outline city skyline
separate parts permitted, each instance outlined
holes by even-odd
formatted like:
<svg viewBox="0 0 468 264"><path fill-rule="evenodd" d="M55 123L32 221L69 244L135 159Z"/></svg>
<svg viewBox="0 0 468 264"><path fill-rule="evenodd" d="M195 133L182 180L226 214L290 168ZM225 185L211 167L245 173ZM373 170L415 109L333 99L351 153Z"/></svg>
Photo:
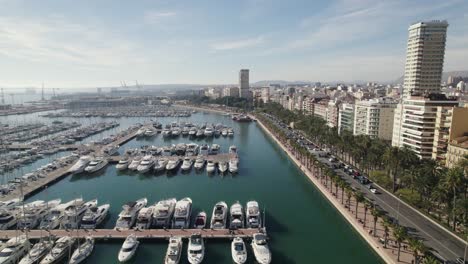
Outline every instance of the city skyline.
<svg viewBox="0 0 468 264"><path fill-rule="evenodd" d="M251 83L262 80L280 79L291 81L303 80L314 81L390 81L402 76L404 68L408 27L415 22L447 18L449 25L444 71L466 70L468 57L468 25L468 3L458 0L429 3L425 1L388 1L344 0L314 3L299 0L295 3L281 3L281 1L247 0L234 3L221 3L210 1L191 3L173 3L169 1L143 2L138 5L123 3L118 6L109 1L73 3L73 8L65 2L58 3L47 1L36 3L32 1L21 2L2 0L0 24L0 69L3 73L0 82L0 87L40 87L42 80L49 87L78 87L119 86L121 80L131 81L136 80L146 84L217 84L236 83L238 69L246 68L252 70Z"/></svg>

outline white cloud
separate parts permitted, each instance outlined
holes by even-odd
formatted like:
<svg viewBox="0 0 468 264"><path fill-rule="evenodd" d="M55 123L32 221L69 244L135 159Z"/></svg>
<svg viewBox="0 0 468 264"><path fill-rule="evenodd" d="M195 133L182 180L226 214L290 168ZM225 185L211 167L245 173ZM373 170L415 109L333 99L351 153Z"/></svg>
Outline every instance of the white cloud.
<svg viewBox="0 0 468 264"><path fill-rule="evenodd" d="M152 10L153 11L148 11L144 13L144 21L149 24L158 24L164 20L170 18L174 17L178 14L176 12L170 11L164 11L164 12Z"/></svg>
<svg viewBox="0 0 468 264"><path fill-rule="evenodd" d="M226 50L230 50L241 49L245 48L258 46L264 42L264 38L263 36L260 36L252 38L238 40L226 41L212 44L211 47L216 50L222 51Z"/></svg>

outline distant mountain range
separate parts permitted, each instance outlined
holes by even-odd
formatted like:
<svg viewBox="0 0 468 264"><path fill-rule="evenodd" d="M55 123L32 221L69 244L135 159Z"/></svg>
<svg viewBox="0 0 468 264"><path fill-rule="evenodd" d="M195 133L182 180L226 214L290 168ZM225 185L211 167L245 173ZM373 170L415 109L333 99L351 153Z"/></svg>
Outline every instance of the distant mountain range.
<svg viewBox="0 0 468 264"><path fill-rule="evenodd" d="M442 78L442 82L446 82L447 81L449 76L455 76L468 77L468 71L464 70L466 71L455 71L443 72ZM404 80L404 76L401 76L401 77L393 82L396 84L402 84Z"/></svg>

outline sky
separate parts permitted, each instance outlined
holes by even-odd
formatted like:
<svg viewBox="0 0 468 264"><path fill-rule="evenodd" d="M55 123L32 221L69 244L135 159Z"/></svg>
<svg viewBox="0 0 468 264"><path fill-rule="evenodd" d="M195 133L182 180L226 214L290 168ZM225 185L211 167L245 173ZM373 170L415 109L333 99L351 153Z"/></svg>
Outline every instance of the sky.
<svg viewBox="0 0 468 264"><path fill-rule="evenodd" d="M334 0L319 1L301 0L190 0L138 0L130 1L108 0L0 0L0 87L8 88L33 86L40 87L43 81L47 87L73 88L80 87L117 86L123 81L132 85L137 81L144 84L224 84L237 82L239 68L250 68L250 81L273 80L343 81L350 82L358 80L379 81L395 80L403 74L409 25L416 22L437 19L446 19L449 23L444 71L468 70L468 0Z"/></svg>

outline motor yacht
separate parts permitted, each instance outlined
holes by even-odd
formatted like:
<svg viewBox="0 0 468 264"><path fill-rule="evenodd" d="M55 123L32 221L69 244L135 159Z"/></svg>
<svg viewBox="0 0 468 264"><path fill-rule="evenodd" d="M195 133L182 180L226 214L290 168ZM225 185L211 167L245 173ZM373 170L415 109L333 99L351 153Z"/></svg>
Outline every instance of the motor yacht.
<svg viewBox="0 0 468 264"><path fill-rule="evenodd" d="M29 250L31 245L29 241L25 235L21 235L21 236L11 238L4 244L2 249L0 251L0 263L5 264L11 264L18 263L18 262Z"/></svg>
<svg viewBox="0 0 468 264"><path fill-rule="evenodd" d="M197 133L197 129L195 127L191 127L193 128L190 128L188 135L191 137L195 137Z"/></svg>
<svg viewBox="0 0 468 264"><path fill-rule="evenodd" d="M80 227L83 229L94 229L104 222L104 220L107 216L109 211L110 205L111 204L106 204L96 207L92 207L88 209L87 210L84 214L81 221Z"/></svg>
<svg viewBox="0 0 468 264"><path fill-rule="evenodd" d="M181 237L171 237L169 241L169 243L165 258L165 264L177 264L180 262L183 244L182 239Z"/></svg>
<svg viewBox="0 0 468 264"><path fill-rule="evenodd" d="M172 220L172 228L177 229L184 229L189 227L190 223L190 219L192 208L192 200L188 197L178 201L176 202L174 216Z"/></svg>
<svg viewBox="0 0 468 264"><path fill-rule="evenodd" d="M169 157L167 156L172 156L173 152L172 149L172 147L166 146L164 148L163 146L162 154L160 155L164 156Z"/></svg>
<svg viewBox="0 0 468 264"><path fill-rule="evenodd" d="M218 144L213 144L210 149L210 154L213 155L217 155L219 153L220 149L220 145Z"/></svg>
<svg viewBox="0 0 468 264"><path fill-rule="evenodd" d="M198 154L199 146L197 144L193 143L189 143L188 145L187 143L186 152L186 156L196 156Z"/></svg>
<svg viewBox="0 0 468 264"><path fill-rule="evenodd" d="M8 210L13 208L20 204L22 201L23 200L19 198L15 198L6 201L0 202L0 211L1 209L6 210Z"/></svg>
<svg viewBox="0 0 468 264"><path fill-rule="evenodd" d="M196 137L200 137L199 138L204 136L204 130L202 129L198 129L196 133Z"/></svg>
<svg viewBox="0 0 468 264"><path fill-rule="evenodd" d="M234 132L232 128L229 128L227 132L229 137L233 137L234 136Z"/></svg>
<svg viewBox="0 0 468 264"><path fill-rule="evenodd" d="M130 234L125 240L119 252L118 257L119 262L126 262L128 261L134 256L139 245L139 242L134 234Z"/></svg>
<svg viewBox="0 0 468 264"><path fill-rule="evenodd" d="M163 128L162 134L164 138L170 137L172 133L170 129L165 128L164 130Z"/></svg>
<svg viewBox="0 0 468 264"><path fill-rule="evenodd" d="M190 170L194 162L190 157L185 157L181 166L181 168L183 171L187 171Z"/></svg>
<svg viewBox="0 0 468 264"><path fill-rule="evenodd" d="M152 129L147 129L146 131L145 129L144 136L148 137L152 137L156 135L157 131Z"/></svg>
<svg viewBox="0 0 468 264"><path fill-rule="evenodd" d="M137 229L147 229L151 228L153 222L153 218L155 207L153 206L149 206L151 207L145 207L140 210L137 217L136 226Z"/></svg>
<svg viewBox="0 0 468 264"><path fill-rule="evenodd" d="M12 228L17 222L16 214L11 211L8 211L4 209L0 210L0 230L6 230Z"/></svg>
<svg viewBox="0 0 468 264"><path fill-rule="evenodd" d="M234 238L231 244L231 252L234 263L239 264L244 264L247 260L247 251L246 246L242 238L238 237Z"/></svg>
<svg viewBox="0 0 468 264"><path fill-rule="evenodd" d="M213 128L211 127L206 127L204 133L205 136L208 137L212 137L214 132Z"/></svg>
<svg viewBox="0 0 468 264"><path fill-rule="evenodd" d="M231 173L237 173L238 171L238 159L236 158L232 158L231 160L230 158L229 164L229 168L228 168Z"/></svg>
<svg viewBox="0 0 468 264"><path fill-rule="evenodd" d="M189 128L186 126L185 125L182 129L181 133L183 137L184 136L185 137L189 135Z"/></svg>
<svg viewBox="0 0 468 264"><path fill-rule="evenodd" d="M248 203L247 201L246 212L246 224L247 228L259 228L262 226L261 221L261 215L259 205L257 201L249 201Z"/></svg>
<svg viewBox="0 0 468 264"><path fill-rule="evenodd" d="M206 171L209 173L214 173L216 170L216 165L214 161L212 160L208 160L207 163L206 167Z"/></svg>
<svg viewBox="0 0 468 264"><path fill-rule="evenodd" d="M166 228L170 227L172 218L174 214L175 208L177 201L175 198L170 198L172 199L163 200L156 203L154 207L155 207L153 217L153 225L157 228Z"/></svg>
<svg viewBox="0 0 468 264"><path fill-rule="evenodd" d="M181 131L179 127L174 127L171 131L171 135L174 137L176 137L180 135L181 133Z"/></svg>
<svg viewBox="0 0 468 264"><path fill-rule="evenodd" d="M218 166L220 173L226 173L228 169L228 163L225 161L220 161L218 164Z"/></svg>
<svg viewBox="0 0 468 264"><path fill-rule="evenodd" d="M154 170L157 172L159 172L165 170L168 162L168 159L166 158L160 158L154 166Z"/></svg>
<svg viewBox="0 0 468 264"><path fill-rule="evenodd" d="M204 243L203 239L200 234L194 234L196 235L192 235L189 239L188 248L187 256L188 254L188 261L192 264L199 264L203 261L205 250Z"/></svg>
<svg viewBox="0 0 468 264"><path fill-rule="evenodd" d="M226 229L228 211L228 207L226 203L222 201L216 204L213 209L213 213L212 214L210 227L213 229Z"/></svg>
<svg viewBox="0 0 468 264"><path fill-rule="evenodd" d="M26 256L23 257L19 263L20 264L32 264L37 263L47 254L48 254L54 245L54 242L50 240L42 240L34 245L31 249Z"/></svg>
<svg viewBox="0 0 468 264"><path fill-rule="evenodd" d="M204 166L205 164L205 160L202 156L198 156L195 161L194 166L194 168L197 170L201 170Z"/></svg>
<svg viewBox="0 0 468 264"><path fill-rule="evenodd" d="M207 216L206 212L202 211L203 212L198 213L195 219L194 226L194 228L198 229L202 229L206 227L207 221Z"/></svg>
<svg viewBox="0 0 468 264"><path fill-rule="evenodd" d="M82 204L75 204L71 206L65 211L64 216L62 220L60 225L62 229L76 229L80 227L83 216L87 210L92 208L97 207L98 202L96 198L92 200Z"/></svg>
<svg viewBox="0 0 468 264"><path fill-rule="evenodd" d="M238 202L237 202L233 204L230 209L230 229L237 229L244 228L244 213L242 205Z"/></svg>
<svg viewBox="0 0 468 264"><path fill-rule="evenodd" d="M92 252L94 248L94 239L91 237L86 237L85 242L82 244L78 246L78 247L73 253L69 262L69 264L77 264L82 262L91 255Z"/></svg>
<svg viewBox="0 0 468 264"><path fill-rule="evenodd" d="M135 159L134 157L128 166L128 169L131 170L136 171L142 160L142 157L140 156L136 156Z"/></svg>
<svg viewBox="0 0 468 264"><path fill-rule="evenodd" d="M70 167L68 171L73 174L75 174L82 173L91 161L91 157L89 156L83 156L79 158L79 160L71 167Z"/></svg>
<svg viewBox="0 0 468 264"><path fill-rule="evenodd" d="M154 165L154 161L153 156L149 155L145 156L137 168L137 171L140 173L145 173L149 171L153 166Z"/></svg>
<svg viewBox="0 0 468 264"><path fill-rule="evenodd" d="M118 154L118 151L120 146L116 145L112 145L114 144L107 146L103 148L102 152L106 155L111 156Z"/></svg>
<svg viewBox="0 0 468 264"><path fill-rule="evenodd" d="M264 234L260 233L256 233L253 237L251 244L256 261L260 264L269 264L271 261L271 253L268 246L267 242L267 238Z"/></svg>
<svg viewBox="0 0 468 264"><path fill-rule="evenodd" d="M67 207L67 204L61 204L49 210L49 211L41 221L39 227L39 229L49 230L58 228L59 227L63 217L64 217L64 213Z"/></svg>
<svg viewBox="0 0 468 264"><path fill-rule="evenodd" d="M104 168L108 164L108 160L104 158L97 158L90 162L86 168L84 170L89 173L97 172L98 171Z"/></svg>
<svg viewBox="0 0 468 264"><path fill-rule="evenodd" d="M175 150L175 154L180 156L185 155L186 149L187 149L187 145L183 143L178 143L180 144L175 145L174 150Z"/></svg>
<svg viewBox="0 0 468 264"><path fill-rule="evenodd" d="M209 154L209 146L206 144L202 144L204 145L201 145L199 152L200 155L204 155L205 156Z"/></svg>
<svg viewBox="0 0 468 264"><path fill-rule="evenodd" d="M227 137L228 136L228 132L227 129L222 129L221 134L223 137Z"/></svg>
<svg viewBox="0 0 468 264"><path fill-rule="evenodd" d="M66 236L60 238L56 241L55 245L45 257L41 260L40 264L53 264L58 263L62 260L67 256L68 256L68 252L72 249L76 241L76 239L72 237Z"/></svg>
<svg viewBox="0 0 468 264"><path fill-rule="evenodd" d="M136 137L140 138L141 137L145 136L146 128L143 127L139 129L136 133Z"/></svg>
<svg viewBox="0 0 468 264"><path fill-rule="evenodd" d="M231 145L229 148L229 153L232 154L237 154L237 147L235 145Z"/></svg>
<svg viewBox="0 0 468 264"><path fill-rule="evenodd" d="M124 205L116 223L115 229L126 230L130 229L135 223L138 214L141 209L146 206L147 202L147 198L143 198L136 201L130 202Z"/></svg>
<svg viewBox="0 0 468 264"><path fill-rule="evenodd" d="M123 170L127 169L130 164L130 160L126 158L119 160L118 164L116 165L116 169L119 170Z"/></svg>
<svg viewBox="0 0 468 264"><path fill-rule="evenodd" d="M180 165L181 161L179 158L175 158L177 159L169 160L166 166L166 170L168 171L172 171L176 169Z"/></svg>
<svg viewBox="0 0 468 264"><path fill-rule="evenodd" d="M17 225L19 229L32 229L39 225L42 220L51 208L53 208L60 204L61 200L57 199L48 202L40 201L36 201L28 204L21 208L19 213L17 217L18 219Z"/></svg>

